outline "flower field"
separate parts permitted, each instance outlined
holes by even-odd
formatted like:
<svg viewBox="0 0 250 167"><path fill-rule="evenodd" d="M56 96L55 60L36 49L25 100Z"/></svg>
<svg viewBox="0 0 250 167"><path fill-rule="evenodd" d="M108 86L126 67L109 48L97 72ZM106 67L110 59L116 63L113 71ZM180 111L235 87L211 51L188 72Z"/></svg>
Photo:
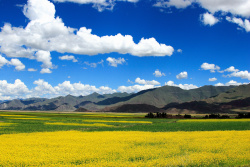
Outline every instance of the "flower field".
<svg viewBox="0 0 250 167"><path fill-rule="evenodd" d="M250 131L224 131L202 132L137 132L133 131L129 132L122 132L118 131L108 132L90 132L68 131L61 131L59 132L54 132L10 134L0 136L0 142L1 148L0 161L2 166L48 166L52 165L73 166L81 165L88 166L221 166L246 165L250 163L249 151L250 149Z"/></svg>
<svg viewBox="0 0 250 167"><path fill-rule="evenodd" d="M95 118L93 114L70 114L20 113L7 113L0 115L0 166L86 166L173 166L250 166L250 119L211 120L184 120L162 119L147 119L139 116L125 115L118 115L98 114ZM31 117L37 119L21 119ZM202 130L194 130L202 127ZM11 119L12 117L17 119ZM191 129L186 127L192 127Z"/></svg>

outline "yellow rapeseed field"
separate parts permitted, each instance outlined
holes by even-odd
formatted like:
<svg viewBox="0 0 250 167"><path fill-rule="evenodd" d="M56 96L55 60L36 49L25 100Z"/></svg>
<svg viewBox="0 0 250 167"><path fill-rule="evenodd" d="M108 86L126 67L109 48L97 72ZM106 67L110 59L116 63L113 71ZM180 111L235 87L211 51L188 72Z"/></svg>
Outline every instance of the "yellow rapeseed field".
<svg viewBox="0 0 250 167"><path fill-rule="evenodd" d="M73 126L92 126L107 127L115 127L112 125L102 124L98 123L90 124L86 124L72 123L57 122L46 122L45 125L58 125Z"/></svg>
<svg viewBox="0 0 250 167"><path fill-rule="evenodd" d="M250 131L206 131L184 132L157 132L125 131L87 132L73 131L60 131L58 132L43 132L31 133L9 134L0 135L0 166L90 166L178 166L246 166L250 165Z"/></svg>
<svg viewBox="0 0 250 167"><path fill-rule="evenodd" d="M106 123L104 122L109 123L133 123L148 124L152 124L152 122L148 121L117 121L103 120L83 120L83 122L102 122Z"/></svg>

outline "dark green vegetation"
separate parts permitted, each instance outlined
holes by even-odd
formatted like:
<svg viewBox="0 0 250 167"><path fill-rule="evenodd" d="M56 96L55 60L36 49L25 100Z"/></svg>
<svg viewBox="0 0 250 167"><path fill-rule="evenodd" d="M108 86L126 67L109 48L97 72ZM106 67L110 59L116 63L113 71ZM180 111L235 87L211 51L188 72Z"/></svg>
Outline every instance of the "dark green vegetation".
<svg viewBox="0 0 250 167"><path fill-rule="evenodd" d="M187 119L174 119L154 118L156 119L144 118L145 114L136 114L98 113L36 113L28 112L30 113L18 112L0 112L0 134L23 133L53 131L77 130L80 131L151 131L155 132L174 131L204 131L227 130L250 130L250 119L242 119L212 120L196 119L184 121ZM204 115L196 115L196 117L204 117ZM66 125L56 125L56 123L64 124ZM107 127L107 125L112 125L112 127ZM88 124L85 127L84 124Z"/></svg>

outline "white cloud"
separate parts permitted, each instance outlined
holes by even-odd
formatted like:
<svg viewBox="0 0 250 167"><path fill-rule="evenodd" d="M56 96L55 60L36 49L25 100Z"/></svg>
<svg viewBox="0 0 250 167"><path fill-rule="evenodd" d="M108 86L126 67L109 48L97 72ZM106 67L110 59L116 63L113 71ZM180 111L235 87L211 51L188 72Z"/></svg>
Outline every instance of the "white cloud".
<svg viewBox="0 0 250 167"><path fill-rule="evenodd" d="M122 64L126 62L124 58L121 58L121 57L117 59L110 57L109 57L105 60L108 61L110 66L117 67L118 64Z"/></svg>
<svg viewBox="0 0 250 167"><path fill-rule="evenodd" d="M160 85L160 83L159 82L154 80L150 81L142 79L141 80L138 76L138 78L136 78L135 83L137 83L143 85Z"/></svg>
<svg viewBox="0 0 250 167"><path fill-rule="evenodd" d="M37 71L37 69L31 68L29 68L28 71L33 72Z"/></svg>
<svg viewBox="0 0 250 167"><path fill-rule="evenodd" d="M158 43L154 37L147 39L142 38L137 44L133 42L133 37L130 35L123 35L119 34L112 36L99 36L92 34L92 30L82 26L79 30L65 26L61 18L57 17L55 19L55 8L54 4L47 0L28 0L27 6L25 5L23 13L30 21L25 28L19 27L13 27L9 24L5 24L0 33L0 52L4 53L8 57L25 57L31 59L36 59L43 63L44 68L51 68L52 63L49 63L48 54L44 54L37 58L39 51L46 52L55 51L61 53L71 53L85 55L95 55L116 52L122 54L129 54L140 57L145 56L171 56L174 51L173 47ZM47 58L43 58L44 55ZM36 54L36 57L33 55Z"/></svg>
<svg viewBox="0 0 250 167"><path fill-rule="evenodd" d="M136 3L140 0L54 0L52 1L64 3L65 2L71 2L81 4L93 4L93 6L92 7L97 9L100 13L101 12L104 10L113 10L114 7L116 3L114 3L120 1L127 2Z"/></svg>
<svg viewBox="0 0 250 167"><path fill-rule="evenodd" d="M236 71L228 75L230 77L240 77L242 79L246 79L250 80L250 73L246 70L244 71Z"/></svg>
<svg viewBox="0 0 250 167"><path fill-rule="evenodd" d="M209 81L212 82L217 80L217 78L213 77L215 78L209 78Z"/></svg>
<svg viewBox="0 0 250 167"><path fill-rule="evenodd" d="M202 14L201 16L201 20L205 26L206 25L212 26L218 22L219 22L219 20L213 16L213 15L207 12L207 13Z"/></svg>
<svg viewBox="0 0 250 167"><path fill-rule="evenodd" d="M248 83L240 83L236 81L232 80L230 80L230 81L224 84L222 83L218 83L214 85L217 86L237 86L245 84L250 84Z"/></svg>
<svg viewBox="0 0 250 167"><path fill-rule="evenodd" d="M224 70L224 71L229 72L235 72L239 71L237 68L236 70L234 66L230 66L230 67Z"/></svg>
<svg viewBox="0 0 250 167"><path fill-rule="evenodd" d="M173 6L177 8L185 8L191 5L194 3L198 4L203 8L207 10L211 13L213 14L217 12L227 13L231 13L231 14L240 16L245 17L250 17L250 1L248 0L158 0L156 4L153 6L165 8Z"/></svg>
<svg viewBox="0 0 250 167"><path fill-rule="evenodd" d="M42 68L40 72L41 74L48 73L48 74L53 72L48 68Z"/></svg>
<svg viewBox="0 0 250 167"><path fill-rule="evenodd" d="M178 53L182 53L182 49L178 49L177 51Z"/></svg>
<svg viewBox="0 0 250 167"><path fill-rule="evenodd" d="M158 0L156 4L153 5L156 7L166 8L171 7L176 7L178 9L182 8L186 8L186 7L191 5L193 1L194 0L168 0L170 1L162 0Z"/></svg>
<svg viewBox="0 0 250 167"><path fill-rule="evenodd" d="M118 91L123 93L124 92L130 93L134 92L138 92L144 90L155 88L157 87L154 85L134 85L132 86L119 86L117 90Z"/></svg>
<svg viewBox="0 0 250 167"><path fill-rule="evenodd" d="M24 95L29 93L30 92L27 87L21 80L18 79L17 78L13 84L9 83L5 80L0 80L0 100L7 100L17 98L22 98L23 96Z"/></svg>
<svg viewBox="0 0 250 167"><path fill-rule="evenodd" d="M25 65L18 59L10 59L12 60L8 63L11 65L15 66L15 69L18 71L24 70L25 69Z"/></svg>
<svg viewBox="0 0 250 167"><path fill-rule="evenodd" d="M168 86L173 86L178 87L185 90L195 89L199 87L198 86L191 84L176 84L172 81L168 81L168 82L164 84Z"/></svg>
<svg viewBox="0 0 250 167"><path fill-rule="evenodd" d="M52 59L49 51L45 51L39 50L40 51L36 52L36 58L38 62L42 62L43 64L42 63L41 67L46 68L52 68L53 64L52 66L51 58Z"/></svg>
<svg viewBox="0 0 250 167"><path fill-rule="evenodd" d="M219 20L213 16L215 13L223 17L228 13L234 16L242 17L245 18L249 18L250 16L250 1L248 0L157 0L156 4L154 4L155 7L166 8L173 6L177 8L185 8L193 4L196 4L210 12L202 15L202 21L205 25L209 25L211 26L218 22ZM250 24L249 20L245 19L244 21L240 18L233 18L227 17L225 18L229 21L237 24L248 32L250 31Z"/></svg>
<svg viewBox="0 0 250 167"><path fill-rule="evenodd" d="M216 84L214 85L216 86L226 86L222 83L218 83Z"/></svg>
<svg viewBox="0 0 250 167"><path fill-rule="evenodd" d="M47 95L53 95L57 94L55 89L47 82L42 79L38 79L40 80L36 80L32 83L36 85L38 85L32 90L32 94L35 96L41 96L49 94Z"/></svg>
<svg viewBox="0 0 250 167"><path fill-rule="evenodd" d="M228 17L226 17L227 22L228 21L236 24L242 28L245 29L246 32L250 32L250 21L246 19L244 21L240 18L232 17L234 18Z"/></svg>
<svg viewBox="0 0 250 167"><path fill-rule="evenodd" d="M32 84L36 85L33 89L28 89L26 85L20 80L16 79L14 83L14 84L9 83L5 80L0 80L0 100L9 100L18 98L39 97L45 97L49 98L68 95L69 94L76 96L84 95L82 96L88 95L95 92L102 94L107 94L114 93L117 91L106 86L101 86L98 88L94 86L86 84L78 83L70 83L70 81L65 81L53 87L52 85L42 79L35 80Z"/></svg>
<svg viewBox="0 0 250 167"><path fill-rule="evenodd" d="M220 69L220 67L214 64L204 63L201 65L201 68L204 70L210 70L210 72L214 73L215 71L219 71Z"/></svg>
<svg viewBox="0 0 250 167"><path fill-rule="evenodd" d="M71 56L67 55L63 55L65 56L60 56L59 59L62 60L72 60L74 62L78 62L77 58L76 60L74 56L70 55Z"/></svg>
<svg viewBox="0 0 250 167"><path fill-rule="evenodd" d="M156 69L154 73L153 74L154 76L159 77L166 76L165 73L163 73L157 69L157 71Z"/></svg>
<svg viewBox="0 0 250 167"><path fill-rule="evenodd" d="M212 13L219 12L223 12L230 13L234 15L238 15L244 17L249 17L250 15L250 1L248 0L196 0L197 4L198 3L204 8L208 10Z"/></svg>
<svg viewBox="0 0 250 167"><path fill-rule="evenodd" d="M179 73L181 74L176 75L176 78L179 79L187 79L188 75L189 74L185 71L183 72Z"/></svg>
<svg viewBox="0 0 250 167"><path fill-rule="evenodd" d="M96 65L102 64L102 66L104 61L102 59L100 62L94 63L85 62L83 63L93 68L96 68L98 66Z"/></svg>
<svg viewBox="0 0 250 167"><path fill-rule="evenodd" d="M12 59L9 61L4 57L0 55L0 68L5 65L11 65L16 67L14 68L18 71L24 70L25 69L25 65L18 59Z"/></svg>
<svg viewBox="0 0 250 167"><path fill-rule="evenodd" d="M0 56L0 68L3 66L8 64L9 62L6 58L1 55Z"/></svg>

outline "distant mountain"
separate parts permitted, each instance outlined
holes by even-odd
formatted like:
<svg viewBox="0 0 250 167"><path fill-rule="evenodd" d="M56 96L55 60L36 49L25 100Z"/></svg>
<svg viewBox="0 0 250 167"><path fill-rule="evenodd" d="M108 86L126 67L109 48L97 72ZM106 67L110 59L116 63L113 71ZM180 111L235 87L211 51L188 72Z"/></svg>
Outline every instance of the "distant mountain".
<svg viewBox="0 0 250 167"><path fill-rule="evenodd" d="M130 99L126 101L122 101L116 104L116 105L129 104L147 104L155 106L159 108L161 108L170 103L177 102L179 103L191 101L196 101L208 98L212 96L215 96L232 88L234 88L234 86L205 86L195 89L188 90L184 90L178 87L168 86L164 86L159 88L148 90L143 93L139 92L138 94L133 95ZM106 101L108 100L107 98Z"/></svg>
<svg viewBox="0 0 250 167"><path fill-rule="evenodd" d="M124 113L140 113L157 112L163 112L165 111L154 106L146 104L125 104L120 106L119 106L109 110L109 112Z"/></svg>
<svg viewBox="0 0 250 167"><path fill-rule="evenodd" d="M39 102L42 102L46 100L45 98L29 98L27 99L22 100L20 99L15 99L10 101L2 102L0 104L0 109L16 110L21 110L27 105Z"/></svg>
<svg viewBox="0 0 250 167"><path fill-rule="evenodd" d="M245 109L249 110L250 108L250 97L243 99L234 100L230 102L222 103L208 103L204 101L196 101L181 103L171 103L162 108L163 109L167 111L165 112L172 113L180 114L189 113L197 114L220 113L237 113L232 109L243 109L242 111L246 110Z"/></svg>
<svg viewBox="0 0 250 167"><path fill-rule="evenodd" d="M206 102L211 103L223 103L232 101L240 99L242 99L250 97L250 84L246 84L248 85L241 85L229 90L212 97L211 97L207 99L206 98Z"/></svg>
<svg viewBox="0 0 250 167"><path fill-rule="evenodd" d="M237 96L242 96L241 91L244 95L244 97L247 96L245 91L249 92L249 89L244 89L240 87L228 86L205 86L195 89L188 90L184 90L178 87L168 86L159 87L159 88L144 90L134 94L122 93L105 94L101 95L96 92L86 96L71 96L73 95L61 96L52 99L38 98L33 98L22 100L18 99L0 103L0 110L43 110L50 111L48 110L65 111L74 111L80 108L85 109L89 111L109 111L114 110L118 112L124 112L127 110L142 112L145 108L145 112L149 110L146 106L151 106L155 107L154 109L149 107L151 111L156 111L160 108L164 107L169 104L190 102L193 101L207 100L208 101L216 101L218 99L225 99L229 98L229 96L221 95L224 91L224 94L230 95L230 98Z"/></svg>
<svg viewBox="0 0 250 167"><path fill-rule="evenodd" d="M125 93L121 93L107 94L101 95L97 93L94 93L87 96L76 96L68 95L64 97L62 96L50 99L38 98L32 98L24 100L19 100L17 99L6 102L1 103L0 105L0 109L9 110L46 110L69 111L73 111L77 108L82 107L87 107L87 109L94 110L99 110L100 108L99 106L94 103L104 100L108 98L119 97L123 97L131 95L132 94Z"/></svg>
<svg viewBox="0 0 250 167"><path fill-rule="evenodd" d="M201 114L206 113L235 113L233 109L237 109L243 111L249 111L250 109L250 84L246 85L241 85L237 87L228 90L228 91L221 93L217 95L204 100L199 101L195 101L180 103L171 103L162 108L168 112L173 112L178 113L187 112L187 110L191 113L197 113Z"/></svg>

